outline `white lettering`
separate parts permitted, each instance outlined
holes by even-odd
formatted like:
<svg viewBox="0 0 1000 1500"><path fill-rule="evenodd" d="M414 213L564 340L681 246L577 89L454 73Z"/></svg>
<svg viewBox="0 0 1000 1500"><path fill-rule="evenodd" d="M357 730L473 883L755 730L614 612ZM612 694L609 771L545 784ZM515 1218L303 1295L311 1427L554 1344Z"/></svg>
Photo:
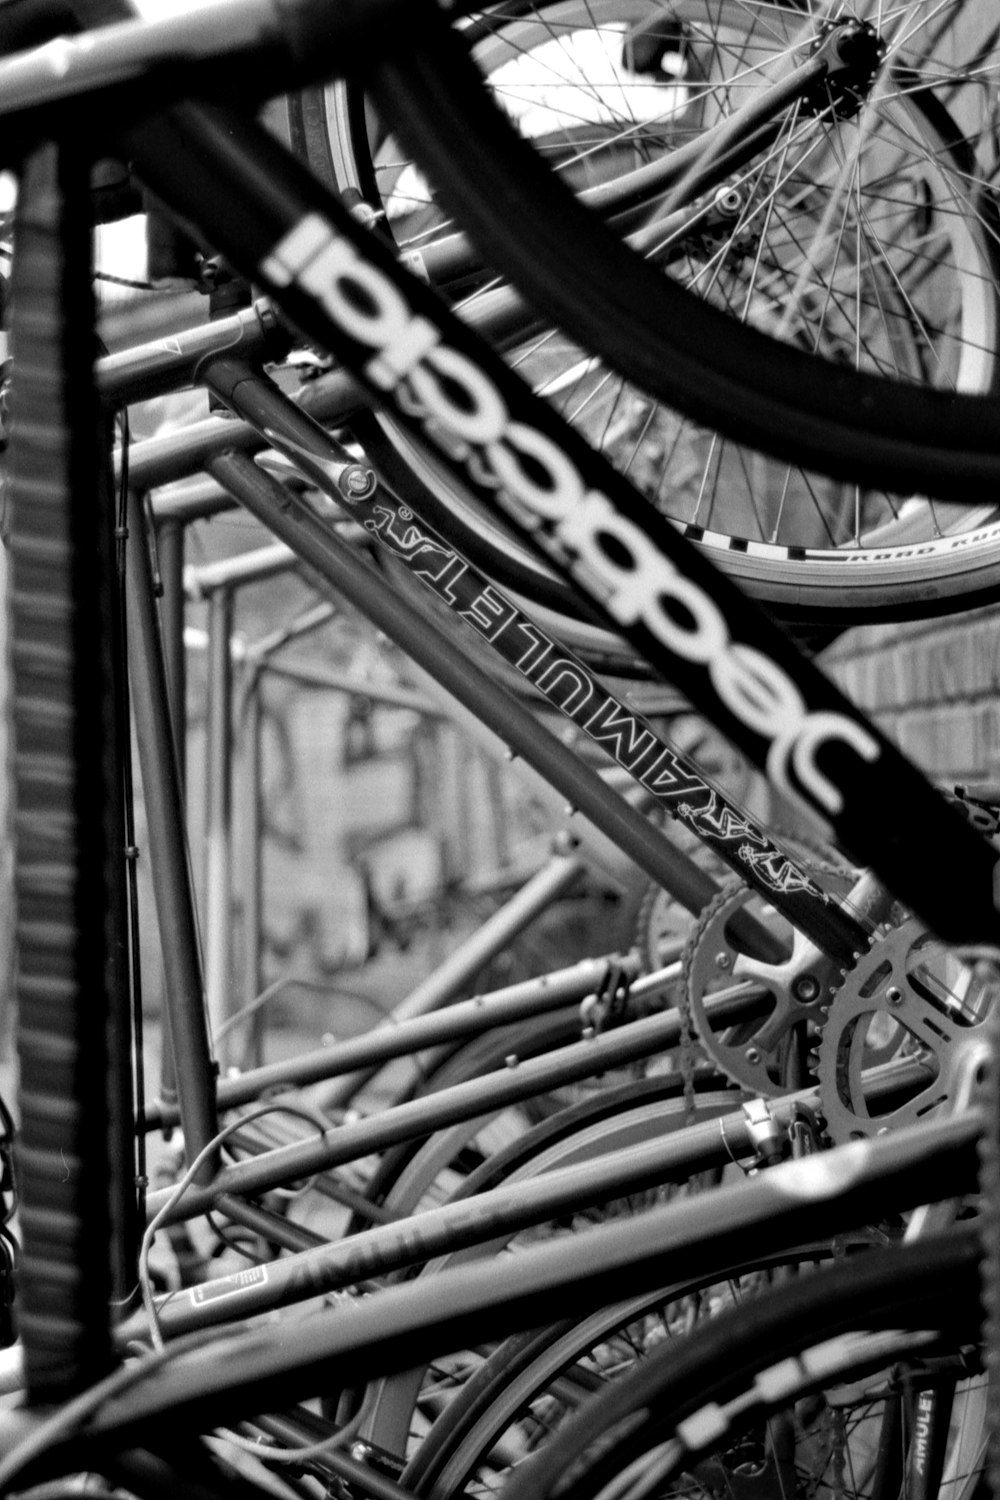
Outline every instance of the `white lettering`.
<svg viewBox="0 0 1000 1500"><path fill-rule="evenodd" d="M303 286L319 297L341 327L355 340L381 350L391 347L405 337L411 318L407 301L374 266L365 264L346 240L332 240L303 268L299 278Z"/></svg>
<svg viewBox="0 0 1000 1500"><path fill-rule="evenodd" d="M433 416L457 433L465 441L483 446L500 441L509 422L506 406L494 386L471 361L456 351L440 346L428 352L423 369L415 368L410 372L412 389Z"/></svg>
<svg viewBox="0 0 1000 1500"><path fill-rule="evenodd" d="M487 444L487 457L499 482L509 490L514 499L526 505L533 512L532 523L537 526L537 516L557 521L583 503L583 488L578 471L562 450L543 434L519 422L509 422L502 441Z"/></svg>
<svg viewBox="0 0 1000 1500"><path fill-rule="evenodd" d="M265 275L281 286L287 286L330 240L329 228L323 219L314 214L309 214L298 223L263 262L261 268Z"/></svg>
<svg viewBox="0 0 1000 1500"><path fill-rule="evenodd" d="M730 643L728 651L719 654L713 662L712 670L717 690L743 721L760 734L771 737L800 723L805 714L805 706L796 685L768 658L754 648L741 643Z"/></svg>
<svg viewBox="0 0 1000 1500"><path fill-rule="evenodd" d="M413 313L406 298L379 268L365 260L348 241L332 234L323 219L311 213L292 229L263 262L262 273L280 287L298 281L348 336L373 352L365 372L380 390L398 390L397 400L483 484L500 486L505 504L535 530L548 523L560 554L621 625L643 624L669 652L707 669L720 700L739 722L770 743L765 764L772 779L791 798L835 816L844 808L844 794L817 762L822 747L836 740L870 764L880 758L880 744L864 726L840 713L808 710L797 686L786 671L756 648L732 640L725 616L708 593L678 570L640 526L619 513L604 494L586 489L580 470L557 442L534 427L511 418L504 397L487 374L462 352L444 344L435 325ZM472 611L485 632L502 626L498 609L483 617ZM551 663L552 687L567 677L565 662ZM584 685L578 680L569 695L576 700Z"/></svg>
<svg viewBox="0 0 1000 1500"><path fill-rule="evenodd" d="M869 763L876 761L880 753L878 742L860 725L842 715L829 712L818 712L806 716L794 729L775 738L767 758L767 771L781 790L798 801L803 801L799 785L808 793L808 798L832 816L839 814L844 806L841 791L816 766L815 756L822 743L834 740L842 741ZM798 780L799 787L790 778L788 772L789 759Z"/></svg>

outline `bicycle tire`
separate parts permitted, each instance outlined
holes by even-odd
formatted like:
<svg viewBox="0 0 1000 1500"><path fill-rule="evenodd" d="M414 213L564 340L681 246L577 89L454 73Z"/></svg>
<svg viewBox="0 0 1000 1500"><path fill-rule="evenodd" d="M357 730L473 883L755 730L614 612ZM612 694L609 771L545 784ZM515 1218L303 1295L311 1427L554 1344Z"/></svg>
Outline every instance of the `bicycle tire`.
<svg viewBox="0 0 1000 1500"><path fill-rule="evenodd" d="M427 1076L419 1079L406 1097L420 1097L502 1068L507 1057L529 1058L578 1039L580 1030L578 1009L503 1028L467 1042L433 1065ZM486 1123L479 1119L433 1135L404 1143L383 1153L368 1182L367 1194L375 1203L401 1214L410 1213L442 1170L437 1144L443 1136L458 1143L452 1155L462 1154L475 1165L497 1146L498 1137ZM524 1105L501 1113L509 1119L513 1115L524 1118ZM489 1146L479 1147L476 1138L486 1128ZM352 1221L351 1228L367 1227L358 1220ZM429 1156L434 1156L433 1164L426 1163Z"/></svg>
<svg viewBox="0 0 1000 1500"><path fill-rule="evenodd" d="M11 400L8 620L12 746L11 773L20 1129L16 1158L23 1249L17 1276L17 1324L24 1347L28 1401L38 1403L64 1399L106 1372L114 1363L109 1312L115 1279L122 1287L134 1254L135 1183L133 1099L127 1052L131 1039L121 1006L128 988L119 965L128 945L121 924L124 835L117 744L114 506L106 428L90 378L92 315L89 279L89 159L71 144L36 147L23 165L17 209L9 328L19 368Z"/></svg>
<svg viewBox="0 0 1000 1500"><path fill-rule="evenodd" d="M476 1496L496 1492L506 1480L505 1465L522 1462L606 1382L620 1379L662 1341L684 1336L699 1321L768 1291L787 1277L830 1261L832 1246L817 1246L734 1269L731 1278L714 1277L707 1283L694 1280L599 1309L586 1319L511 1337L493 1351L435 1422L405 1468L402 1480L419 1495L445 1500L460 1494Z"/></svg>
<svg viewBox="0 0 1000 1500"><path fill-rule="evenodd" d="M744 585L789 618L816 623L937 613L995 598L1000 578L1000 523L982 482L997 463L990 438L975 439L971 427L988 413L987 398L907 386L830 365L745 327L727 325L724 315L644 265L640 270L602 234L583 240L587 219L545 199L544 174L514 199L480 169L487 137L473 142L465 123L449 146L432 144L439 192L476 225L493 262L524 276L523 256L539 256L530 271L532 301L557 309L561 324L660 399L724 430L756 419L774 396L765 426L794 446L811 443L824 426L823 457L798 453L797 459L878 487L889 472L923 496L927 474L936 469L937 493L977 489L962 517L949 519L924 500L910 499L904 512L839 545L770 540L757 528L678 517ZM349 90L305 98L299 140L314 168L379 200L372 159L365 160L363 103ZM969 146L934 92L908 86L905 106L923 123L929 156L963 178L972 172ZM403 129L427 144L428 106L446 135L443 76L429 72L408 87L401 70L388 69L382 94L386 110L404 109ZM981 309L991 350L996 344L995 228L989 196L969 209L976 217L976 249L957 253L954 266L969 274L971 252L980 271L955 278L984 288ZM683 321L670 334L687 341L680 365L653 325L658 312ZM991 353L973 371L967 366L959 384L987 390L995 384L996 362ZM471 529L485 525L450 489L449 499ZM727 363L724 379L698 360ZM569 241L579 248L571 269L564 248ZM456 179L478 161L469 187ZM670 14L694 5L698 0L677 0ZM800 22L804 11L790 6L782 13ZM990 57L981 65L987 75L1000 64ZM415 462L413 444L403 447L405 462ZM531 13L566 8L556 1ZM768 6L768 25L774 30L774 7ZM960 19L960 3L945 8ZM604 254L589 259L599 240Z"/></svg>
<svg viewBox="0 0 1000 1500"><path fill-rule="evenodd" d="M970 1367L968 1349L978 1346L979 1302L976 1232L966 1226L942 1239L893 1248L818 1271L697 1327L680 1347L658 1350L620 1381L606 1388L510 1480L504 1492L508 1500L582 1500L610 1494L641 1496L654 1473L660 1494L681 1471L691 1477L713 1458L723 1472L741 1461L765 1471L770 1460L755 1425L833 1386L849 1390L852 1382L895 1361L953 1356ZM851 1335L883 1335L874 1346ZM981 1428L972 1441L977 1453L981 1445Z"/></svg>

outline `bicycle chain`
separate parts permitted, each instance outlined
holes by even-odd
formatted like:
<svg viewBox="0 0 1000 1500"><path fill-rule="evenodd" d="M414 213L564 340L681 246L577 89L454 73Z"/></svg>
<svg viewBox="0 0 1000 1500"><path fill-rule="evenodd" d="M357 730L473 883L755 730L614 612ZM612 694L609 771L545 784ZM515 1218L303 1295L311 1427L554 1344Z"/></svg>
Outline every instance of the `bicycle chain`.
<svg viewBox="0 0 1000 1500"><path fill-rule="evenodd" d="M651 971L662 967L672 949L681 938L687 943L692 925L704 915L704 909L696 920L681 904L659 885L651 883L639 907L633 944ZM774 840L792 853L814 878L825 885L830 881L838 885L855 877L830 847L817 841L809 841L778 828L773 833ZM719 857L685 828L670 833L699 865L723 886L736 884L739 880Z"/></svg>

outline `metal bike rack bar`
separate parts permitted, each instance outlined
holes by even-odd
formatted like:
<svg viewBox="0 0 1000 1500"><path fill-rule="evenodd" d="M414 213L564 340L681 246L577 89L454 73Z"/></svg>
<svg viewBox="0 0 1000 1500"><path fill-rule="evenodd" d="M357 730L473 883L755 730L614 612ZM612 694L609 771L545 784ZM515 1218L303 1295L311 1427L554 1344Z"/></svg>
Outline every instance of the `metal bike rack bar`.
<svg viewBox="0 0 1000 1500"><path fill-rule="evenodd" d="M248 647L243 656L237 685L236 734L242 747L243 793L239 801L243 814L240 833L243 915L243 1008L252 1007L261 994L263 942L262 913L262 839L261 746L262 719L260 691L263 675L275 669L270 657L291 642L336 618L336 608L327 601ZM259 1012L254 1010L251 1020L251 1042L255 1064L262 1063L263 1033Z"/></svg>
<svg viewBox="0 0 1000 1500"><path fill-rule="evenodd" d="M234 451L210 460L211 472L254 514L320 574L337 594L347 598L509 746L552 784L569 803L611 839L651 877L667 887L690 910L699 911L716 892L716 884L622 798L610 792L598 774L585 765L521 703L486 676L450 638L379 576L367 561L351 550L303 501L263 471L244 453Z"/></svg>
<svg viewBox="0 0 1000 1500"><path fill-rule="evenodd" d="M376 1066L442 1043L472 1036L577 1003L598 990L612 968L627 975L635 973L635 960L616 955L582 960L576 965L449 1006L447 1012L416 1017L391 1027L375 1029L352 1038L219 1081L216 1100L221 1111L249 1103L271 1089L301 1088L362 1067ZM179 1120L177 1105L161 1100L147 1107L146 1129L166 1128ZM635 994L648 993L647 980L638 980L633 987Z"/></svg>
<svg viewBox="0 0 1000 1500"><path fill-rule="evenodd" d="M439 1128L509 1106L541 1093L654 1056L678 1044L683 1027L678 1011L668 1010L536 1057L514 1062L500 1073L472 1079L435 1094L412 1099L356 1121L345 1122L304 1140L222 1168L211 1184L193 1185L165 1214L162 1223L179 1222L206 1212L222 1194L257 1197L260 1193L362 1157ZM170 1189L149 1194L146 1207L150 1218L166 1207L173 1193ZM730 1003L742 1008L745 995Z"/></svg>
<svg viewBox="0 0 1000 1500"><path fill-rule="evenodd" d="M393 1008L391 1016L378 1025L376 1032L445 1007L465 991L478 972L574 885L585 868L585 862L567 849L557 849L548 862L457 948L423 981ZM331 1111L345 1107L378 1070L376 1065L343 1077L324 1094L323 1107Z"/></svg>
<svg viewBox="0 0 1000 1500"><path fill-rule="evenodd" d="M209 640L208 661L208 712L206 742L206 791L204 824L205 898L204 937L206 1000L213 1032L219 1029L234 1012L235 999L232 981L232 851L233 831L232 772L234 743L232 638L236 589L243 585L265 580L296 567L295 555L280 543L187 571L184 586L189 597L207 599Z"/></svg>

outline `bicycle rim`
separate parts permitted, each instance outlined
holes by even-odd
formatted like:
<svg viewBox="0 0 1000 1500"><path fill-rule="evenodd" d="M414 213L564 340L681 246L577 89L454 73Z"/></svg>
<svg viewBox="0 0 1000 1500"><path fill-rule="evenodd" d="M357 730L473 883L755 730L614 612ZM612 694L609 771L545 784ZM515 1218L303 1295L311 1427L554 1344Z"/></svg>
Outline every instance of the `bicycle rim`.
<svg viewBox="0 0 1000 1500"><path fill-rule="evenodd" d="M579 1107L570 1107L535 1127L519 1143L512 1138L464 1184L459 1184L447 1201L470 1197L489 1188L529 1180L550 1170L596 1159L606 1153L683 1128L690 1119L712 1119L732 1107L729 1094L702 1088L692 1106L688 1106L677 1074L657 1080L640 1081L609 1091L617 1107L606 1108L599 1094ZM485 1352L477 1348L440 1361L425 1370L413 1370L372 1384L365 1399L365 1437L396 1453L412 1453L432 1420L449 1404L480 1365ZM648 1202L698 1191L704 1174L692 1173L689 1178L574 1214L554 1225L536 1228L468 1253L462 1252L431 1262L422 1274L428 1275L485 1255L516 1252L517 1246L580 1229L583 1225L642 1212ZM429 1185L420 1179L420 1167L428 1164L417 1161L416 1169L386 1201L397 1212L430 1205L449 1179L440 1172L434 1197L416 1198Z"/></svg>
<svg viewBox="0 0 1000 1500"><path fill-rule="evenodd" d="M768 1292L830 1260L830 1247L808 1247L795 1254L734 1268L730 1277L686 1283L598 1311L585 1320L513 1338L501 1345L458 1395L431 1430L405 1471L405 1481L421 1494L443 1500L458 1493L476 1497L497 1494L518 1470L601 1389L622 1378L668 1341L674 1347L701 1322Z"/></svg>
<svg viewBox="0 0 1000 1500"><path fill-rule="evenodd" d="M925 478L928 445L950 444L948 425L977 408L996 382L996 249L989 85L1000 69L991 37L975 56L962 28L966 5L916 2L885 14L879 27L890 51L885 68L851 118L825 118L798 105L768 147L727 182L727 212L641 270L565 252L578 226L547 229L536 200L526 209L494 188L492 214L481 197L472 208L494 248L506 237L559 261L558 271L531 270L550 296L581 296L587 310L569 310L584 343L549 332L513 348L510 355L591 440L749 589L791 618L824 622L933 613L994 597L1000 576L1000 516L985 491L945 508L918 491L880 489L878 442L892 446L892 464ZM617 177L678 148L734 110L816 37L816 11L743 0L672 0L652 27L644 0L558 0L550 5L505 6L503 21L476 18L474 55L526 135L579 186ZM384 208L389 226L404 249L423 249L451 227L426 184L353 88L311 100L310 159ZM825 466L852 476L847 483L756 453L704 425L704 405L720 401L719 372L708 361L729 362L728 422L748 420L755 393L796 373L771 415L794 444L819 417L828 426ZM383 428L424 485L444 482L390 423ZM677 313L668 342L650 326L655 306ZM451 488L447 497L474 530L487 525ZM584 348L641 375L647 396ZM468 213L469 194L446 176L438 185ZM703 340L690 363L672 342ZM670 301L650 301L650 277L671 295ZM406 110L423 90L419 83L407 93ZM647 239L656 207L645 204ZM908 431L888 433L894 415ZM679 417L658 396L689 411Z"/></svg>
<svg viewBox="0 0 1000 1500"><path fill-rule="evenodd" d="M809 1275L698 1327L677 1350L659 1349L623 1380L605 1390L532 1461L519 1469L504 1492L514 1500L607 1500L675 1492L711 1493L755 1481L783 1494L791 1481L795 1493L863 1495L876 1492L887 1455L883 1436L907 1377L926 1390L926 1371L937 1362L957 1380L952 1438L940 1491L951 1498L972 1493L983 1464L985 1391L974 1350L979 1325L975 1237L964 1230L952 1240L889 1249ZM902 1463L914 1436L904 1431Z"/></svg>

